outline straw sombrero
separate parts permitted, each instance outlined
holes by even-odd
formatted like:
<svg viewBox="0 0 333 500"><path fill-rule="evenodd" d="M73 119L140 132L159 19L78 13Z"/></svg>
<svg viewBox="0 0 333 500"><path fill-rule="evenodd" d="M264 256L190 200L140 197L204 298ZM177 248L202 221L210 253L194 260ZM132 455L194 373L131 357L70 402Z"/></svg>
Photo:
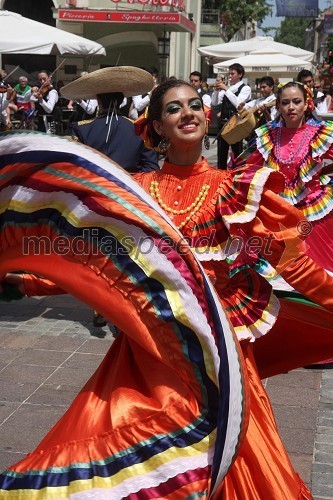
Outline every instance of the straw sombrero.
<svg viewBox="0 0 333 500"><path fill-rule="evenodd" d="M117 92L123 93L125 97L129 97L146 93L152 90L154 82L151 74L142 69L130 66L119 66L100 69L90 73L62 87L60 92L62 96L68 99L96 99L96 94L101 94Z"/></svg>

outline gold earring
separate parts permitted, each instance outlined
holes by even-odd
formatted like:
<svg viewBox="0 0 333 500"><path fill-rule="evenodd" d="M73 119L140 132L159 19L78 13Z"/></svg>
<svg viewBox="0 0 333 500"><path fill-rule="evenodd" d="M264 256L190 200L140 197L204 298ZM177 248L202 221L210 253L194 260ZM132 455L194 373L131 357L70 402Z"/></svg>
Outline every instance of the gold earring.
<svg viewBox="0 0 333 500"><path fill-rule="evenodd" d="M162 138L158 145L158 148L161 154L165 154L168 149L170 146L170 142L167 138L163 137Z"/></svg>
<svg viewBox="0 0 333 500"><path fill-rule="evenodd" d="M206 133L203 138L204 146L206 150L209 150L210 148L210 140L208 135Z"/></svg>

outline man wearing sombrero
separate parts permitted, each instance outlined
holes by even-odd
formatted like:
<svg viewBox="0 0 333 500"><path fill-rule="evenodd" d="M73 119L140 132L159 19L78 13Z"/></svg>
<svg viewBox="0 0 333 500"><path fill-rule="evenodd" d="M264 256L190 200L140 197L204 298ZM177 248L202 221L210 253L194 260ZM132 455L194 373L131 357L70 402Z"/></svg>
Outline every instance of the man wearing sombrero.
<svg viewBox="0 0 333 500"><path fill-rule="evenodd" d="M99 114L97 118L76 123L73 127L73 133L78 141L99 151L107 156L126 170L131 173L142 171L146 172L158 169L158 154L154 151L145 147L141 137L136 136L133 122L121 114L120 105L125 97L131 97L140 93L150 92L154 85L153 78L149 73L139 68L128 66L121 66L101 69L88 74L68 84L61 89L61 95L70 100L79 99L98 99Z"/></svg>

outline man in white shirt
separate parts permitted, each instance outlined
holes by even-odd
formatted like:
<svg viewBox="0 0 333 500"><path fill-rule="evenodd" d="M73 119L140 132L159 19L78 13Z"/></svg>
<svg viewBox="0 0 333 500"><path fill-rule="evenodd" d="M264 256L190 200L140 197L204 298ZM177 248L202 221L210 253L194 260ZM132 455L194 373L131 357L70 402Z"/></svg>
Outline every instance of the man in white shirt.
<svg viewBox="0 0 333 500"><path fill-rule="evenodd" d="M37 111L38 122L37 123L37 131L48 132L55 123L55 119L53 115L55 106L59 98L58 92L53 87L49 74L46 70L41 70L38 75L38 79L41 85L40 88L35 86L30 89L24 96L25 100L31 100L35 103L35 107Z"/></svg>
<svg viewBox="0 0 333 500"><path fill-rule="evenodd" d="M276 97L274 93L274 81L272 77L268 76L263 76L259 81L259 88L261 97L250 101L246 103L241 103L238 108L238 112L243 109L247 110L253 107L257 107L262 113L262 117L258 126L268 121L274 120L277 117L278 113L277 109L275 105Z"/></svg>
<svg viewBox="0 0 333 500"><path fill-rule="evenodd" d="M83 112L87 114L88 115L93 115L97 112L98 103L96 99L83 100L79 99L74 101L72 99L67 106L67 110L68 109L73 111L75 102L82 108ZM75 120L78 121L80 120Z"/></svg>
<svg viewBox="0 0 333 500"><path fill-rule="evenodd" d="M0 83L0 88L5 91L0 92L0 131L5 131L9 129L10 125L10 123L7 112L7 109L12 97L14 94L14 89L13 89L7 85L1 82Z"/></svg>
<svg viewBox="0 0 333 500"><path fill-rule="evenodd" d="M142 95L132 96L132 102L133 104L129 112L129 116L132 120L136 120L140 115L144 113L146 108L150 102L150 96L151 92ZM154 86L152 90L158 85L158 73L156 67L143 68L153 76Z"/></svg>
<svg viewBox="0 0 333 500"><path fill-rule="evenodd" d="M204 91L202 87L202 74L198 71L193 71L190 75L189 79L190 83L197 91L200 95L204 104L205 105L210 108L211 106L211 98L209 94L204 92Z"/></svg>
<svg viewBox="0 0 333 500"><path fill-rule="evenodd" d="M275 105L276 99L274 92L274 81L272 77L268 76L264 76L259 81L259 86L261 97L250 101L246 103L241 103L238 107L238 111L244 110L241 116L245 116L246 111L252 108L257 108L251 112L255 115L255 124L253 130L246 138L249 146L256 137L255 129L268 122L276 119L279 114Z"/></svg>
<svg viewBox="0 0 333 500"><path fill-rule="evenodd" d="M308 86L312 90L314 97L315 108L312 112L316 119L321 120L322 118L317 114L323 114L328 112L328 109L324 93L314 88L314 78L312 72L309 70L304 69L299 72L297 77L297 81Z"/></svg>
<svg viewBox="0 0 333 500"><path fill-rule="evenodd" d="M242 81L245 73L244 67L236 62L229 67L229 87L221 79L217 79L214 92L212 93L211 104L214 106L220 105L219 132L230 118L237 113L238 106L242 103L248 102L251 98L251 88ZM229 150L230 145L222 138L220 132L218 135L218 152L217 167L221 169L227 169L227 166ZM242 152L243 146L242 141L230 146L235 158Z"/></svg>
<svg viewBox="0 0 333 500"><path fill-rule="evenodd" d="M83 112L79 113L78 112L76 117L71 121L78 121L82 120L85 114L89 115L93 115L97 112L98 103L96 99L92 99L86 100L79 99L75 100L70 100L67 105L67 109L74 111L75 109L75 102L82 108ZM80 77L87 76L89 72L85 71L80 72Z"/></svg>

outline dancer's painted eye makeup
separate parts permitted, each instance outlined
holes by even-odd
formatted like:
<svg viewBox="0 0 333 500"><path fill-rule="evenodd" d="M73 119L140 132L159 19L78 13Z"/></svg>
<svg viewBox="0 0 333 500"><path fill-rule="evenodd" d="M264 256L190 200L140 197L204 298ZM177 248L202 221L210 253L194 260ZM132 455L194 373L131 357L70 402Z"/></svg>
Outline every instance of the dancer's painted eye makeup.
<svg viewBox="0 0 333 500"><path fill-rule="evenodd" d="M198 98L196 98L192 101L191 101L190 105L192 109L199 110L202 108L202 103L200 99Z"/></svg>
<svg viewBox="0 0 333 500"><path fill-rule="evenodd" d="M166 113L173 114L178 112L184 106L179 102L171 102L167 105L166 109ZM202 103L200 99L201 98L195 98L191 100L190 100L188 104L189 107L194 110L198 110L202 109Z"/></svg>
<svg viewBox="0 0 333 500"><path fill-rule="evenodd" d="M181 105L180 104L175 102L172 102L168 104L166 108L166 112L172 114L177 112L181 109Z"/></svg>
<svg viewBox="0 0 333 500"><path fill-rule="evenodd" d="M283 99L281 100L281 104L285 106L288 105L292 104L297 105L301 104L304 101L300 98L296 98L294 99Z"/></svg>

